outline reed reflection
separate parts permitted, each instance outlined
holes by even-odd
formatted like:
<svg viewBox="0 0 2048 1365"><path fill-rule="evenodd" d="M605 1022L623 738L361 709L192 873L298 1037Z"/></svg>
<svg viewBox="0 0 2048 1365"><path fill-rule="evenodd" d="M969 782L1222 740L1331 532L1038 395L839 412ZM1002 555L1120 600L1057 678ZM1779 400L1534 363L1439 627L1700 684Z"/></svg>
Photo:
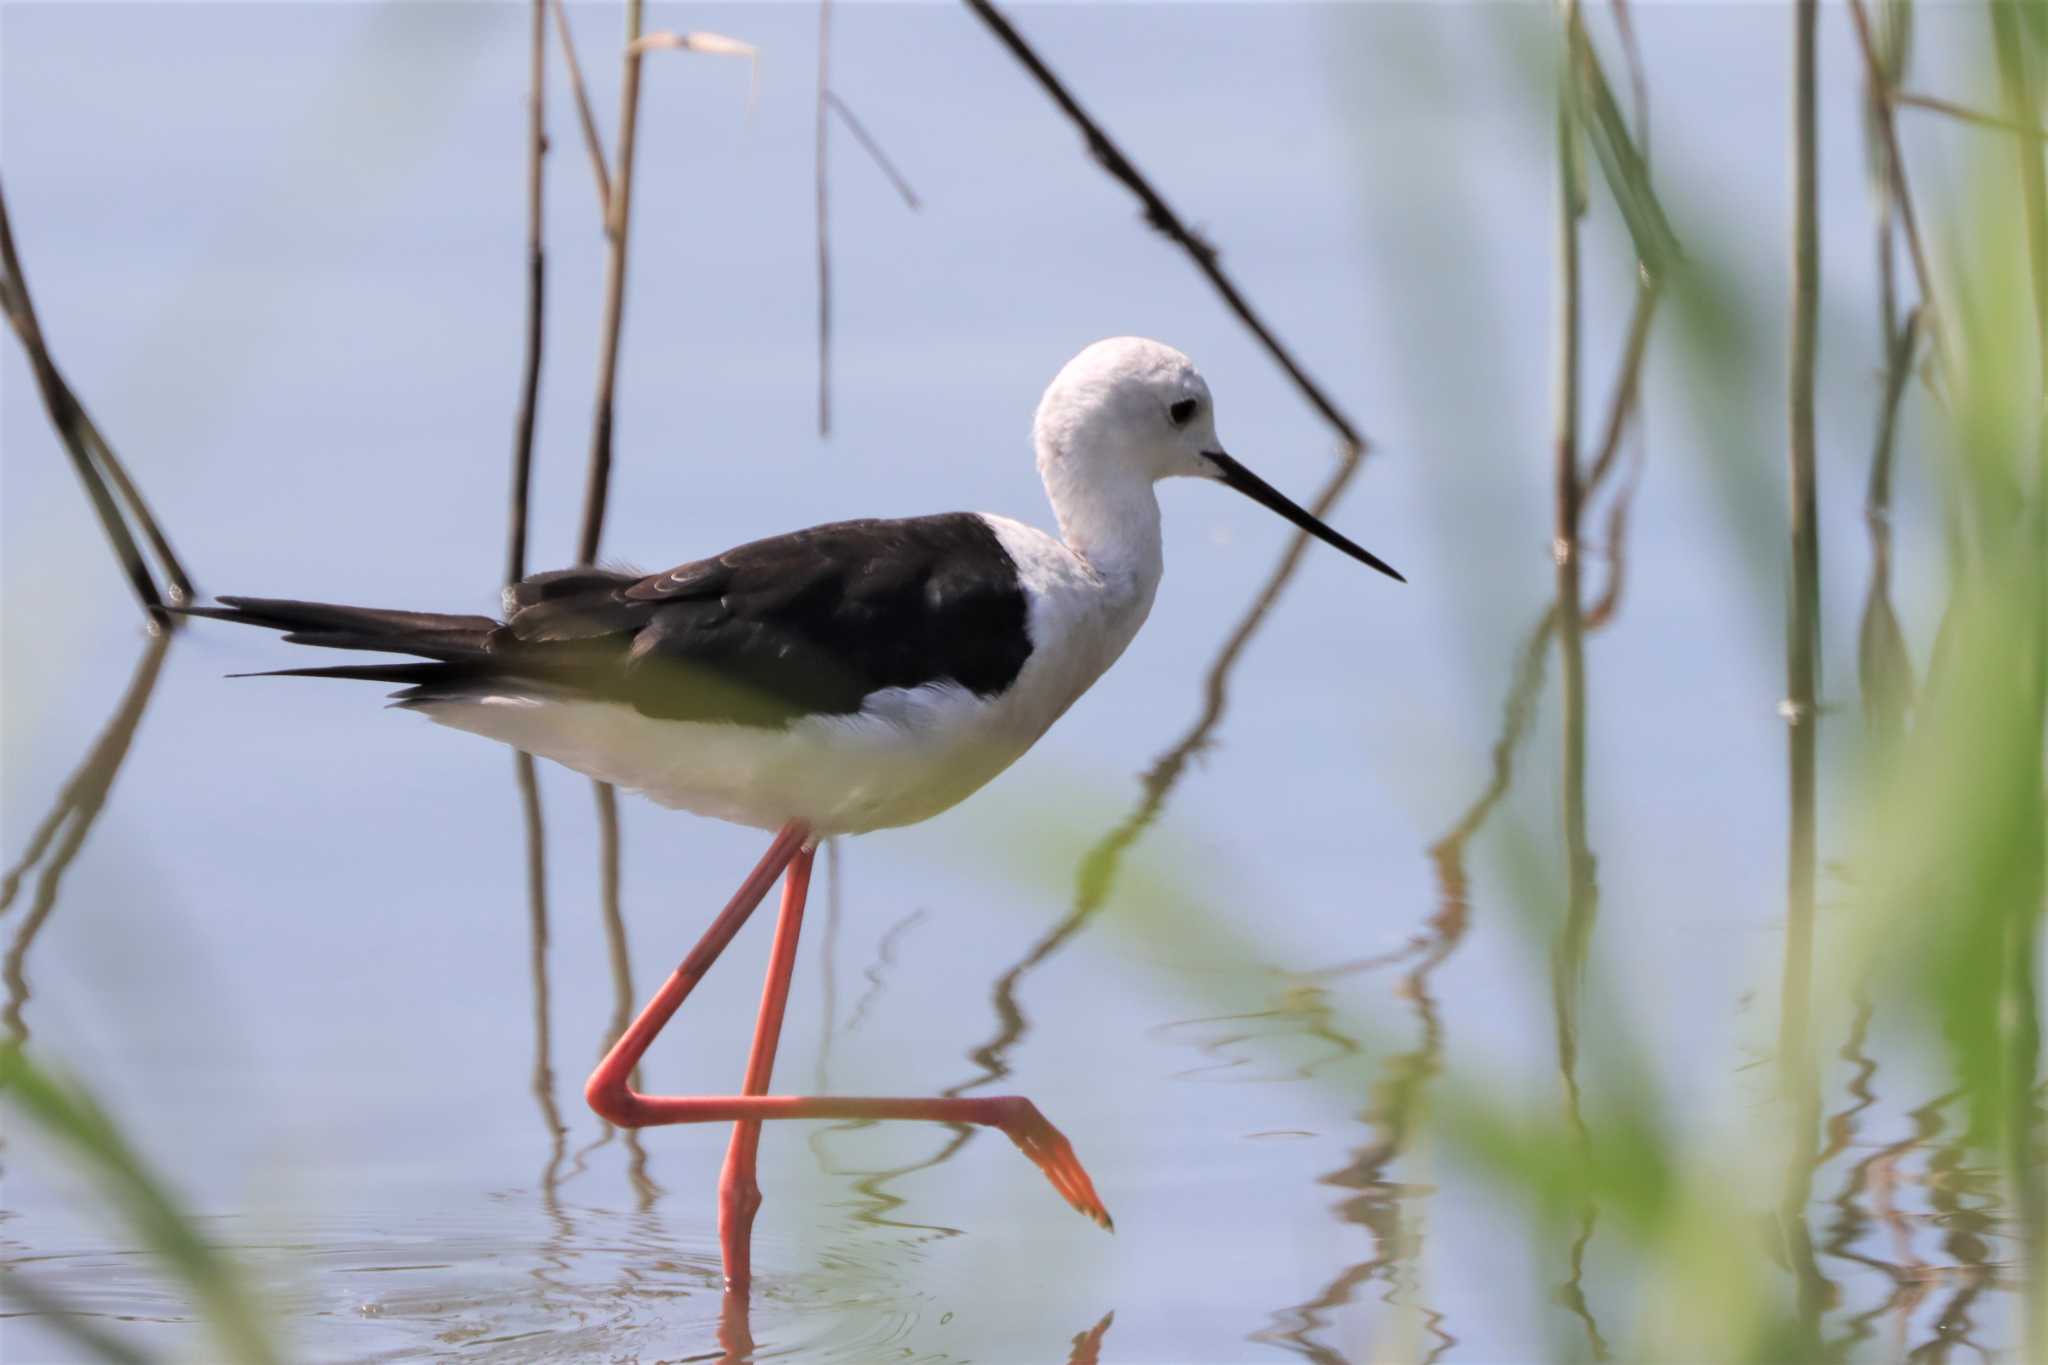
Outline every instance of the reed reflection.
<svg viewBox="0 0 2048 1365"><path fill-rule="evenodd" d="M12 1041L23 1042L30 1036L24 1012L31 993L26 971L27 954L55 911L63 879L89 837L122 766L157 685L172 640L169 630L153 629L109 719L80 764L59 789L48 813L36 826L23 853L0 882L0 915L14 905L26 876L37 871L33 898L0 966L7 995L0 1019Z"/></svg>
<svg viewBox="0 0 2048 1365"><path fill-rule="evenodd" d="M960 1236L960 1229L945 1225L898 1220L891 1215L908 1201L887 1188L892 1182L939 1165L950 1159L976 1130L967 1125L947 1124L948 1138L934 1155L898 1166L876 1169L841 1166L829 1153L833 1137L876 1127L874 1120L852 1120L814 1128L808 1140L820 1170L831 1177L849 1179L857 1200L850 1217L864 1226L920 1234L920 1238ZM867 985L843 1022L831 1031L831 1037L848 1036L861 1026L868 1013L885 994L903 939L927 918L925 909L912 909L889 926L878 939L874 958L861 972ZM959 1092L941 1091L948 1096Z"/></svg>
<svg viewBox="0 0 2048 1365"><path fill-rule="evenodd" d="M1321 1365L1343 1365L1345 1354L1317 1337L1364 1286L1380 1280L1387 1287L1379 1299L1389 1307L1412 1311L1434 1343L1422 1360L1433 1363L1458 1343L1443 1314L1421 1301L1419 1267L1425 1224L1421 1209L1434 1188L1390 1179L1389 1168L1409 1146L1429 1083L1442 1070L1443 1024L1429 979L1462 941L1470 916L1461 866L1462 838L1455 848L1448 840L1437 847L1441 899L1425 930L1398 953L1317 973L1323 977L1346 975L1408 959L1414 963L1402 979L1399 995L1409 1003L1418 1024L1418 1046L1383 1061L1361 1120L1371 1136L1341 1166L1318 1177L1319 1183L1353 1192L1335 1208L1339 1217L1365 1228L1373 1242L1373 1256L1343 1268L1307 1300L1274 1314L1273 1324L1251 1339L1281 1346Z"/></svg>
<svg viewBox="0 0 2048 1365"><path fill-rule="evenodd" d="M943 1097L958 1097L1002 1080L1010 1074L1009 1054L1029 1034L1030 1020L1018 1002L1018 988L1029 975L1064 948L1098 913L1112 893L1125 853L1158 818L1192 758L1207 748L1228 706L1230 675L1258 630L1297 573L1311 537L1296 532L1245 614L1225 637L1203 680L1203 707L1191 727L1156 759L1141 780L1141 797L1130 813L1085 855L1078 870L1075 903L1067 915L992 981L991 1006L996 1019L996 1031L966 1053L977 1072L940 1092ZM949 1125L949 1138L931 1157L890 1170L865 1173L855 1187L871 1204L855 1216L898 1228L907 1225L886 1222L881 1216L905 1202L886 1188L892 1181L946 1164L978 1136L976 1128ZM1308 506L1315 518L1326 519L1363 462L1363 448L1353 443L1342 450L1338 466ZM958 1230L936 1225L908 1225L937 1235L956 1235ZM838 1125L841 1132L858 1125Z"/></svg>
<svg viewBox="0 0 2048 1365"><path fill-rule="evenodd" d="M621 842L615 790L607 784L592 783L600 836L599 864L600 908L613 991L613 1010L596 1052L601 1059L629 1025L637 998L632 976L630 949L621 901ZM642 1213L651 1209L663 1190L650 1173L648 1154L638 1131L625 1129L621 1138L627 1157L627 1174ZM580 1172L589 1154L608 1144L619 1130L600 1119L600 1135L577 1153L577 1168ZM641 1070L634 1069L632 1084L641 1085Z"/></svg>
<svg viewBox="0 0 2048 1365"><path fill-rule="evenodd" d="M1854 1165L1836 1202L1840 1215L1830 1224L1825 1248L1829 1254L1866 1266L1884 1276L1892 1286L1881 1302L1847 1320L1840 1352L1847 1354L1854 1346L1874 1338L1877 1319L1890 1317L1892 1355L1903 1359L1907 1352L1912 1320L1934 1282L1928 1266L1916 1251L1914 1217L1900 1206L1900 1196L1914 1180L1903 1168L1909 1158L1928 1143L1941 1127L1940 1111L1960 1093L1950 1092L1909 1113L1908 1136L1878 1148ZM1881 1228L1887 1233L1892 1260L1854 1249L1861 1239ZM1856 1199L1867 1196L1870 1209L1866 1214Z"/></svg>
<svg viewBox="0 0 2048 1365"><path fill-rule="evenodd" d="M1472 916L1466 850L1513 785L1516 758L1534 717L1555 624L1555 609L1546 609L1518 649L1490 758L1489 780L1449 830L1428 850L1438 887L1437 907L1421 931L1396 951L1336 965L1310 975L1325 981L1408 963L1399 994L1409 1003L1417 1023L1418 1047L1384 1061L1362 1119L1371 1137L1340 1167L1318 1178L1322 1183L1357 1192L1337 1206L1339 1216L1365 1227L1373 1240L1374 1256L1343 1268L1312 1297L1275 1315L1274 1325L1254 1339L1280 1344L1317 1362L1341 1362L1343 1357L1315 1336L1361 1287L1378 1279L1388 1285L1381 1302L1413 1310L1435 1342L1426 1359L1437 1360L1457 1342L1441 1314L1420 1301L1417 1274L1424 1238L1424 1221L1410 1210L1434 1191L1390 1179L1387 1172L1411 1141L1431 1081L1442 1071L1444 1024L1429 980L1463 941Z"/></svg>

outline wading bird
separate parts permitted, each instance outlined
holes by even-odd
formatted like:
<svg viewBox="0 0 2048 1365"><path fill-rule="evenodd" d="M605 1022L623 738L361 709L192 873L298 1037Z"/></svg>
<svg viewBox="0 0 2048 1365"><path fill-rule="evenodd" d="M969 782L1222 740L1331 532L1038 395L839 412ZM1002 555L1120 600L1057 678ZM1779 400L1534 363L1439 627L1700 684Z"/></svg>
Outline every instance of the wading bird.
<svg viewBox="0 0 2048 1365"><path fill-rule="evenodd" d="M1156 341L1122 337L1092 344L1060 370L1036 408L1036 461L1059 525L1058 538L1002 516L969 513L834 523L770 538L649 576L589 566L534 575L504 590L505 620L232 596L192 613L286 631L289 642L411 656L420 661L291 669L272 674L402 683L396 704L688 811L776 832L764 858L588 1080L585 1097L596 1112L618 1126L735 1122L720 1181L719 1228L729 1286L747 1286L759 1123L771 1119L912 1119L991 1126L1008 1135L1073 1207L1108 1228L1110 1219L1067 1139L1024 1097L874 1098L769 1096L768 1089L817 841L923 821L960 802L1018 759L1125 650L1149 612L1163 571L1157 480L1182 476L1219 480L1361 562L1398 579L1399 573L1289 500L1221 450L1208 386L1185 355ZM739 1096L646 1096L628 1084L639 1058L780 877L787 877L744 1085Z"/></svg>

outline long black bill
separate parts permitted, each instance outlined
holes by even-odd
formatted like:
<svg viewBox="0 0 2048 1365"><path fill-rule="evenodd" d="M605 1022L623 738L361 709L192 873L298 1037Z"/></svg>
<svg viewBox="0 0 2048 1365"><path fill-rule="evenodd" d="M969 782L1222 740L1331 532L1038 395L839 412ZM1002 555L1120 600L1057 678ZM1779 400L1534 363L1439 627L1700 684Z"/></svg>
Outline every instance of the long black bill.
<svg viewBox="0 0 2048 1365"><path fill-rule="evenodd" d="M1218 466L1224 484L1281 516L1296 526L1359 561L1401 582L1407 582L1402 574L1369 552L1323 523L1228 455L1218 451L1206 451L1204 455Z"/></svg>

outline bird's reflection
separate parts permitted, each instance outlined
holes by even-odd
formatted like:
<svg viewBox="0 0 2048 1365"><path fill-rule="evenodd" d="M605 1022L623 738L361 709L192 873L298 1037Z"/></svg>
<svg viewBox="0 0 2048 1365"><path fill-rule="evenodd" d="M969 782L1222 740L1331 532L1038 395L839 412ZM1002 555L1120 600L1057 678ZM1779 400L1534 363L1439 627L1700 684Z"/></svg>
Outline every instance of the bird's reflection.
<svg viewBox="0 0 2048 1365"><path fill-rule="evenodd" d="M1106 1313L1093 1327L1073 1337L1066 1365L1099 1365L1103 1340L1106 1336L1114 1320L1114 1311Z"/></svg>
<svg viewBox="0 0 2048 1365"><path fill-rule="evenodd" d="M0 914L12 907L28 874L37 872L32 900L0 966L7 999L0 1018L10 1038L18 1042L29 1038L25 1009L31 993L26 972L27 955L54 912L64 876L88 838L120 770L158 682L171 639L169 630L155 629L148 637L130 680L112 714L79 766L59 789L48 813L33 831L26 849L0 882Z"/></svg>

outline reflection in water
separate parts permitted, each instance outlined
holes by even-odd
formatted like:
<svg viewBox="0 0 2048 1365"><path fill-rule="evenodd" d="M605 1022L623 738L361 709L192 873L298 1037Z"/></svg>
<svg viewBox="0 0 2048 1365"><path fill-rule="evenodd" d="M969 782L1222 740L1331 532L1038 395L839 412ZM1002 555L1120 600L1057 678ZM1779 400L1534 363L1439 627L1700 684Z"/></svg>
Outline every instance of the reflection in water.
<svg viewBox="0 0 2048 1365"><path fill-rule="evenodd" d="M604 1056L629 1024L637 997L633 984L629 948L621 901L621 848L615 789L605 783L593 783L600 835L600 901L614 994L614 1007L597 1055ZM628 1154L627 1170L641 1210L651 1209L662 1189L649 1173L648 1156L639 1132L626 1129L621 1140ZM578 1154L579 1164L589 1151L608 1142L615 1130L607 1122L598 1140ZM630 1082L637 1088L642 1084L640 1068L635 1068Z"/></svg>
<svg viewBox="0 0 2048 1365"><path fill-rule="evenodd" d="M556 1198L567 1133L554 1092L554 1078L551 1066L551 1022L550 989L547 971L548 915L544 821L536 781L535 760L524 752L515 754L517 783L522 805L528 891L529 961L533 1004L534 1054L531 1084L547 1136L549 1153L541 1177L542 1198L552 1204Z"/></svg>
<svg viewBox="0 0 2048 1365"><path fill-rule="evenodd" d="M999 1024L995 1034L967 1054L981 1072L944 1093L952 1096L993 1083L1009 1074L1008 1054L1028 1031L1029 1022L1016 1001L1019 982L1065 946L1107 902L1126 852L1158 818L1191 759L1207 748L1227 706L1229 677L1247 646L1296 573L1311 539L1305 532L1294 535L1259 594L1225 640L1204 676L1202 709L1193 725L1157 759L1142 779L1142 796L1128 816L1089 851L1078 870L1076 902L1068 915L995 980L990 999ZM1338 467L1308 507L1317 519L1327 519L1362 461L1362 449L1352 445L1343 450Z"/></svg>
<svg viewBox="0 0 2048 1365"><path fill-rule="evenodd" d="M11 1039L24 1042L30 1034L23 1015L30 993L25 968L28 951L54 911L64 875L89 836L130 747L160 675L171 637L167 630L153 630L128 685L109 720L80 765L59 790L50 810L33 832L25 851L0 883L0 914L12 906L27 874L41 864L31 905L16 933L0 969L6 988L6 1003L0 1017Z"/></svg>
<svg viewBox="0 0 2048 1365"><path fill-rule="evenodd" d="M535 760L523 752L515 754L515 780L521 799L528 896L529 962L534 1038L531 1086L546 1136L546 1156L539 1182L542 1209L551 1227L550 1236L538 1250L539 1259L530 1274L545 1289L561 1290L568 1269L576 1231L561 1202L559 1191L567 1132L556 1097L551 1062L551 993L546 961L549 938L544 818L538 790Z"/></svg>
<svg viewBox="0 0 2048 1365"><path fill-rule="evenodd" d="M1420 1301L1419 1259L1423 1246L1423 1220L1410 1217L1411 1204L1417 1214L1434 1188L1389 1180L1388 1167L1407 1148L1427 1085L1442 1069L1443 1025L1428 979L1462 941L1469 915L1459 839L1442 841L1434 851L1441 894L1438 911L1403 953L1415 962L1401 982L1400 995L1410 1003L1418 1022L1419 1044L1412 1051L1385 1059L1362 1119L1372 1139L1352 1152L1344 1165L1319 1177L1318 1182L1355 1193L1337 1206L1337 1215L1368 1230L1375 1255L1343 1269L1305 1302L1274 1314L1274 1324L1251 1339L1281 1345L1313 1361L1342 1365L1344 1355L1316 1338L1336 1310L1352 1301L1359 1288L1378 1279L1387 1284L1380 1300L1391 1307L1412 1309L1435 1342L1423 1360L1434 1363L1458 1341L1444 1325L1444 1316ZM1387 964L1385 957L1318 974L1329 976Z"/></svg>
<svg viewBox="0 0 2048 1365"><path fill-rule="evenodd" d="M1210 1062L1173 1073L1171 1079L1203 1078L1236 1082L1285 1082L1310 1078L1321 1069L1361 1053L1359 1041L1333 1027L1334 1012L1325 990L1316 985L1295 984L1284 987L1276 1004L1266 1010L1169 1022L1149 1031L1156 1037L1169 1039L1184 1032L1214 1033L1216 1025L1227 1025L1228 1031L1193 1044ZM1221 1076L1251 1065L1251 1057L1231 1054L1236 1045L1252 1040L1277 1038L1308 1038L1326 1045L1322 1053L1282 1074Z"/></svg>
<svg viewBox="0 0 2048 1365"><path fill-rule="evenodd" d="M851 1034L861 1026L868 1012L884 990L887 973L894 967L897 953L905 936L927 918L927 911L921 907L912 910L889 927L878 941L875 961L864 970L863 976L868 984L850 1012L841 1032Z"/></svg>
<svg viewBox="0 0 2048 1365"><path fill-rule="evenodd" d="M852 1218L863 1226L919 1233L919 1240L959 1236L961 1230L945 1225L903 1221L890 1216L907 1202L887 1188L890 1183L915 1173L933 1168L950 1159L976 1131L971 1125L945 1124L949 1137L934 1155L900 1166L878 1169L857 1169L838 1166L826 1149L832 1135L861 1131L876 1126L873 1120L855 1120L819 1127L812 1132L809 1143L821 1171L831 1176L851 1179L851 1189L860 1201L852 1206ZM902 938L926 917L925 909L914 909L891 925L878 940L875 959L862 971L868 985L836 1034L850 1034L860 1025L869 1009L883 996ZM940 1092L945 1098L960 1093L956 1090Z"/></svg>
<svg viewBox="0 0 2048 1365"><path fill-rule="evenodd" d="M2013 1253L2000 1247L2003 1218L1997 1171L1968 1163L1973 1152L1982 1152L1980 1140L1966 1131L1946 1132L1944 1113L1962 1097L1958 1090L1934 1098L1908 1115L1909 1133L1893 1143L1878 1146L1849 1169L1822 1247L1828 1255L1875 1271L1891 1286L1880 1302L1846 1319L1842 1333L1831 1345L1832 1354L1846 1355L1875 1338L1879 1319L1889 1319L1888 1352L1893 1358L1940 1362L1960 1346L1985 1359L1993 1353L1973 1337L1979 1325L1973 1315L1987 1292L2018 1288L1999 1277ZM1925 1340L1912 1344L1917 1317L1935 1293L1954 1286L1925 1327ZM1866 1083L1876 1068L1868 1062L1852 1092L1858 1100L1850 1115L1867 1110L1874 1094ZM1940 1260L1932 1263L1917 1247L1922 1227L1939 1231Z"/></svg>
<svg viewBox="0 0 2048 1365"><path fill-rule="evenodd" d="M813 1093L831 1094L830 1060L838 1016L837 995L837 961L839 934L842 915L841 840L835 837L825 841L823 852L825 895L825 911L819 958L822 979L821 1000L821 1032L816 1059Z"/></svg>
<svg viewBox="0 0 2048 1365"><path fill-rule="evenodd" d="M1930 1337L1911 1353L1910 1359L1943 1362L1956 1346L1966 1346L1980 1358L1989 1357L1985 1347L1971 1338L1977 1326L1971 1314L1985 1290L1995 1285L1997 1263L1992 1239L1996 1222L1993 1211L2000 1205L1997 1171L1967 1164L1973 1149L1982 1152L1981 1138L1958 1128L1949 1140L1929 1152L1925 1178L1927 1199L1933 1209L1932 1222L1944 1230L1940 1246L1948 1258L1947 1275L1957 1286L1930 1327Z"/></svg>
<svg viewBox="0 0 2048 1365"><path fill-rule="evenodd" d="M1102 1342L1114 1320L1114 1311L1106 1313L1092 1328L1073 1337L1066 1365L1099 1365Z"/></svg>
<svg viewBox="0 0 2048 1365"><path fill-rule="evenodd" d="M1156 820L1191 759L1207 747L1228 703L1228 677L1263 621L1297 572L1311 537L1296 532L1251 606L1225 639L1204 678L1204 706L1192 727L1157 759L1142 780L1142 796L1130 814L1087 853L1078 872L1076 902L1067 916L994 980L990 998L997 1022L996 1032L966 1054L978 1072L939 1093L954 1098L999 1081L1010 1073L1009 1054L1029 1031L1029 1020L1017 1002L1017 989L1024 978L1063 948L1106 903L1126 851ZM937 1235L957 1235L956 1228L890 1222L885 1215L905 1202L886 1188L892 1181L947 1163L980 1134L972 1126L950 1126L949 1138L931 1157L891 1170L866 1172L855 1187L870 1203L855 1215L863 1221L894 1227L912 1227ZM1354 444L1343 449L1338 466L1308 507L1319 520L1327 518L1362 462L1363 450Z"/></svg>
<svg viewBox="0 0 2048 1365"><path fill-rule="evenodd" d="M1940 1109L1956 1096L1952 1091L1911 1112L1908 1136L1879 1148L1853 1166L1836 1202L1840 1215L1831 1223L1825 1248L1829 1254L1873 1269L1890 1281L1892 1288L1881 1302L1847 1320L1843 1350L1874 1337L1877 1318L1892 1318L1891 1355L1903 1358L1913 1317L1933 1281L1926 1264L1915 1251L1913 1220L1898 1205L1899 1194L1912 1179L1901 1171L1906 1160L1927 1143L1941 1128ZM1892 1260L1854 1249L1875 1224L1885 1230ZM1868 1195L1871 1211L1866 1214L1857 1202L1858 1195Z"/></svg>
<svg viewBox="0 0 2048 1365"><path fill-rule="evenodd" d="M156 631L170 631L179 621L164 610L166 602L174 606L190 603L195 594L193 584L131 476L58 368L46 344L13 239L4 197L0 197L0 308L16 334L34 375L53 429L68 454L110 546ZM161 589L138 543L138 531L163 569L166 585Z"/></svg>
<svg viewBox="0 0 2048 1365"><path fill-rule="evenodd" d="M1465 850L1512 785L1516 755L1532 721L1555 621L1555 610L1546 610L1518 650L1496 740L1487 784L1451 828L1429 851L1438 886L1438 907L1421 931L1395 952L1342 964L1311 974L1322 981L1412 961L1399 992L1412 1006L1418 1025L1418 1047L1385 1061L1362 1120L1372 1137L1343 1166L1320 1177L1322 1183L1358 1192L1338 1206L1338 1215L1367 1229L1374 1242L1373 1257L1345 1268L1306 1301L1275 1314L1274 1325L1253 1338L1282 1345L1313 1361L1338 1363L1344 1357L1316 1338L1335 1310L1350 1302L1360 1287L1379 1278L1388 1285L1381 1302L1412 1308L1436 1343L1425 1359L1436 1361L1456 1343L1441 1314L1420 1302L1418 1266L1423 1243L1421 1222L1409 1223L1407 1201L1419 1203L1434 1190L1387 1179L1388 1167L1408 1147L1428 1084L1441 1070L1444 1027L1429 979L1462 941L1471 917Z"/></svg>

